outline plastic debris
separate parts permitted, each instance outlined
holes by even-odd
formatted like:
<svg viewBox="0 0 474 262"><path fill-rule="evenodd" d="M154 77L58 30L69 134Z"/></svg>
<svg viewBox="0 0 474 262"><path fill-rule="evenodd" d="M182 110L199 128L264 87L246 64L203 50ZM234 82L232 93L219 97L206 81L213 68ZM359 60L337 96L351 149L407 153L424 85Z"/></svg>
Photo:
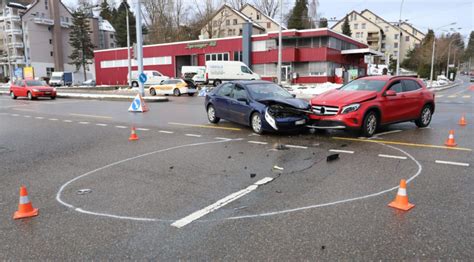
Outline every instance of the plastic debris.
<svg viewBox="0 0 474 262"><path fill-rule="evenodd" d="M282 193L282 191L281 190L277 190L274 192L278 193Z"/></svg>
<svg viewBox="0 0 474 262"><path fill-rule="evenodd" d="M81 189L77 191L77 193L78 195L82 195L87 194L92 192L92 190L90 189Z"/></svg>
<svg viewBox="0 0 474 262"><path fill-rule="evenodd" d="M339 154L331 154L333 155L329 155L327 158L327 162L333 161L339 159Z"/></svg>
<svg viewBox="0 0 474 262"><path fill-rule="evenodd" d="M289 149L286 145L282 144L275 144L274 149L277 150L287 150Z"/></svg>
<svg viewBox="0 0 474 262"><path fill-rule="evenodd" d="M170 166L169 168L171 171L174 167L175 166Z"/></svg>
<svg viewBox="0 0 474 262"><path fill-rule="evenodd" d="M251 173L250 176L250 178L252 178L256 177L256 173Z"/></svg>
<svg viewBox="0 0 474 262"><path fill-rule="evenodd" d="M280 167L276 165L272 167L274 168L272 169L282 171L285 169L281 167Z"/></svg>

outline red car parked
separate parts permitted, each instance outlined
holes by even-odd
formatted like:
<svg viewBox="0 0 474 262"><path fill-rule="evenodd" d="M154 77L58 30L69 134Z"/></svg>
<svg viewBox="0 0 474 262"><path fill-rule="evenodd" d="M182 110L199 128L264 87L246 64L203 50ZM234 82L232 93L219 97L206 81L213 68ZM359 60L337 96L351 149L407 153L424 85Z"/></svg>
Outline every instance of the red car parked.
<svg viewBox="0 0 474 262"><path fill-rule="evenodd" d="M435 109L434 93L428 90L422 81L413 77L393 76L372 76L357 79L338 89L326 92L312 99L311 103L313 114L310 114L311 123L310 127L318 129L351 129L360 130L363 136L369 137L375 134L378 127L394 123L409 121L414 121L418 127L424 127L428 126Z"/></svg>
<svg viewBox="0 0 474 262"><path fill-rule="evenodd" d="M18 97L26 97L30 100L34 99L38 97L49 97L52 99L56 99L56 89L47 85L46 82L37 80L16 80L11 84L10 91L10 95L14 100Z"/></svg>

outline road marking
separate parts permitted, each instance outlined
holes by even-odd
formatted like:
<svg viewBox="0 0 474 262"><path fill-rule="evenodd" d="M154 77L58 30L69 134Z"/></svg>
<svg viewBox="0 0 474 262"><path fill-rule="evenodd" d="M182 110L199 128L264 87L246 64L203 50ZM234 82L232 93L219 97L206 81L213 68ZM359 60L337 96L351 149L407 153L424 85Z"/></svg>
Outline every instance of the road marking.
<svg viewBox="0 0 474 262"><path fill-rule="evenodd" d="M470 98L472 96L470 95L465 95L461 97L465 98Z"/></svg>
<svg viewBox="0 0 474 262"><path fill-rule="evenodd" d="M31 118L31 116L29 115L24 115L25 118Z"/></svg>
<svg viewBox="0 0 474 262"><path fill-rule="evenodd" d="M406 160L407 158L408 157L402 156L388 155L384 154L380 154L378 155L379 157L388 158L397 159Z"/></svg>
<svg viewBox="0 0 474 262"><path fill-rule="evenodd" d="M213 139L224 140L228 140L229 138L220 137L216 137Z"/></svg>
<svg viewBox="0 0 474 262"><path fill-rule="evenodd" d="M188 124L182 123L170 122L167 124L174 125L186 126L193 127L207 128L214 129L230 130L233 131L241 131L241 129L239 128L235 128L225 127L209 125L204 125Z"/></svg>
<svg viewBox="0 0 474 262"><path fill-rule="evenodd" d="M393 141L381 140L374 140L358 139L354 138L338 137L334 137L332 138L338 140L355 141L359 142L378 143L389 144L400 145L416 147L424 147L428 148L447 149L451 150L468 151L472 151L472 149L467 148L455 147L451 147L435 145L423 144L412 143L402 142Z"/></svg>
<svg viewBox="0 0 474 262"><path fill-rule="evenodd" d="M35 117L35 119L44 119L44 117Z"/></svg>
<svg viewBox="0 0 474 262"><path fill-rule="evenodd" d="M175 132L169 131L161 130L157 132L160 132L158 133L172 134Z"/></svg>
<svg viewBox="0 0 474 262"><path fill-rule="evenodd" d="M79 124L87 125L91 123L89 122L79 122Z"/></svg>
<svg viewBox="0 0 474 262"><path fill-rule="evenodd" d="M307 149L309 148L305 146L291 145L286 144L285 146L289 148L302 149Z"/></svg>
<svg viewBox="0 0 474 262"><path fill-rule="evenodd" d="M201 137L201 135L193 134L185 134L185 136L192 137Z"/></svg>
<svg viewBox="0 0 474 262"><path fill-rule="evenodd" d="M118 125L114 127L119 128L123 129L128 128L126 126L122 126Z"/></svg>
<svg viewBox="0 0 474 262"><path fill-rule="evenodd" d="M58 119L54 118L50 118L47 120L54 121L58 121Z"/></svg>
<svg viewBox="0 0 474 262"><path fill-rule="evenodd" d="M444 97L444 95L436 95L437 99L438 98Z"/></svg>
<svg viewBox="0 0 474 262"><path fill-rule="evenodd" d="M70 123L74 122L71 120L63 120L63 122Z"/></svg>
<svg viewBox="0 0 474 262"><path fill-rule="evenodd" d="M136 130L143 131L148 131L151 129L143 128L136 128Z"/></svg>
<svg viewBox="0 0 474 262"><path fill-rule="evenodd" d="M11 116L19 116L19 114L11 114Z"/></svg>
<svg viewBox="0 0 474 262"><path fill-rule="evenodd" d="M100 123L98 123L95 125L105 127L109 125L101 123Z"/></svg>
<svg viewBox="0 0 474 262"><path fill-rule="evenodd" d="M456 95L449 95L448 98L456 98L458 96Z"/></svg>
<svg viewBox="0 0 474 262"><path fill-rule="evenodd" d="M179 228L183 227L196 220L210 213L215 211L224 206L244 196L257 189L261 185L265 184L273 180L273 178L267 177L262 179L251 185L246 188L229 195L208 206L189 215L172 223L171 226Z"/></svg>
<svg viewBox="0 0 474 262"><path fill-rule="evenodd" d="M93 115L81 114L73 113L68 114L72 116L88 117L99 118L108 119L112 119L112 117L108 116Z"/></svg>
<svg viewBox="0 0 474 262"><path fill-rule="evenodd" d="M471 165L468 163L455 162L449 161L435 160L436 163L441 164L451 165L460 166L468 167Z"/></svg>
<svg viewBox="0 0 474 262"><path fill-rule="evenodd" d="M248 143L257 144L263 145L267 145L268 143L267 142L253 141L248 141Z"/></svg>
<svg viewBox="0 0 474 262"><path fill-rule="evenodd" d="M376 134L375 136L380 136L390 134L401 132L403 130L391 130L393 131L388 131Z"/></svg>
<svg viewBox="0 0 474 262"><path fill-rule="evenodd" d="M354 154L354 151L345 150L331 149L328 151L332 152L339 153Z"/></svg>

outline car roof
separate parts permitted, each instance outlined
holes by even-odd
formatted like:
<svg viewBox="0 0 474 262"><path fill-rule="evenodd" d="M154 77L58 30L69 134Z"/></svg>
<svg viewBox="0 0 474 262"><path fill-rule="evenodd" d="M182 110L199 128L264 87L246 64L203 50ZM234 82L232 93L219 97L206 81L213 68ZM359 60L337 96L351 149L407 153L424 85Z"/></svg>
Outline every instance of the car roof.
<svg viewBox="0 0 474 262"><path fill-rule="evenodd" d="M235 81L229 81L232 83L245 85L256 84L276 84L270 81L260 80L237 80Z"/></svg>
<svg viewBox="0 0 474 262"><path fill-rule="evenodd" d="M388 81L390 80L399 78L404 79L418 79L417 77L411 76L399 76L383 75L379 75L377 76L367 76L359 78L360 79L375 80L379 80Z"/></svg>

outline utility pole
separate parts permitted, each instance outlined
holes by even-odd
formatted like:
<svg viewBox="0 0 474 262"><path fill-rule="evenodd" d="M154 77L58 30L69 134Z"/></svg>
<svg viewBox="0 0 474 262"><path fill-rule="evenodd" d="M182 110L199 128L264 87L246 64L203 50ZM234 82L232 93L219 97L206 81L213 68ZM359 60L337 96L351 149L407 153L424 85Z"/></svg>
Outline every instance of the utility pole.
<svg viewBox="0 0 474 262"><path fill-rule="evenodd" d="M127 38L127 49L128 67L128 84L130 88L131 86L132 77L131 66L131 58L130 41L130 37L129 18L129 9L126 0L123 0L127 13L126 20Z"/></svg>
<svg viewBox="0 0 474 262"><path fill-rule="evenodd" d="M284 1L280 0L280 16L279 29L278 42L279 40L278 49L278 56L277 73L278 85L281 85L282 77L281 78L282 70L282 32L283 12L283 2Z"/></svg>
<svg viewBox="0 0 474 262"><path fill-rule="evenodd" d="M143 51L142 32L141 11L141 5L140 0L137 0L136 7L136 31L137 57L138 71L139 75L143 73ZM139 92L141 96L145 96L144 87L144 83L138 80L139 84Z"/></svg>
<svg viewBox="0 0 474 262"><path fill-rule="evenodd" d="M401 34L401 23L402 9L404 1L405 0L402 0L401 3L400 8L400 12L398 28L399 30L398 35L398 39L397 56L396 73L396 75L399 75L400 73L400 47L402 43Z"/></svg>
<svg viewBox="0 0 474 262"><path fill-rule="evenodd" d="M436 37L434 33L433 37L432 52L431 62L430 79L430 85L432 86L433 77L434 61L435 53L435 49Z"/></svg>

